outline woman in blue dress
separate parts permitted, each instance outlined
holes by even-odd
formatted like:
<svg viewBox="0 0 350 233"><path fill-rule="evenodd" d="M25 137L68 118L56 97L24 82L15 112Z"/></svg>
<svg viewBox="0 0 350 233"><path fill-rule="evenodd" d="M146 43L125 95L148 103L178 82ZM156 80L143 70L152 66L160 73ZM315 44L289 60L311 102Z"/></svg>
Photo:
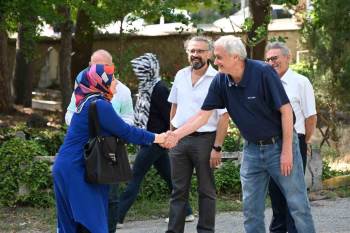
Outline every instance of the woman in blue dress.
<svg viewBox="0 0 350 233"><path fill-rule="evenodd" d="M81 233L85 232L96 233L108 233L108 226L107 222L108 210L108 185L90 184L86 182L84 178L85 172L83 153L83 149L89 138L88 111L91 101L96 100L97 113L102 135L114 135L119 137L130 143L145 145L150 145L153 143L163 143L165 139L165 134L155 134L126 124L114 111L110 101L114 93L116 82L113 75L114 71L114 66L100 65L93 65L84 72L81 82L75 88L74 92L76 99L77 112L73 117L62 146L61 146L54 164L53 168L54 188L56 200L57 216L57 233Z"/></svg>

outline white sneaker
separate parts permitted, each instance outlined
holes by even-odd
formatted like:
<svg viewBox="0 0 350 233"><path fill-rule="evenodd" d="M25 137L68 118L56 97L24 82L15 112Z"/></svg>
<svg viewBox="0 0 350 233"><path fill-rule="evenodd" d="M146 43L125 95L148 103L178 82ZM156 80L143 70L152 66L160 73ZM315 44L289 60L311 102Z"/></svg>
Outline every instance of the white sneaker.
<svg viewBox="0 0 350 233"><path fill-rule="evenodd" d="M117 223L116 228L117 229L122 229L124 226L124 224L122 223Z"/></svg>
<svg viewBox="0 0 350 233"><path fill-rule="evenodd" d="M192 222L196 219L195 218L193 214L191 214L187 216L186 215L185 222ZM165 218L165 223L169 223L169 217L167 218Z"/></svg>
<svg viewBox="0 0 350 233"><path fill-rule="evenodd" d="M193 214L191 214L187 216L186 215L185 222L193 222L195 220L195 216Z"/></svg>

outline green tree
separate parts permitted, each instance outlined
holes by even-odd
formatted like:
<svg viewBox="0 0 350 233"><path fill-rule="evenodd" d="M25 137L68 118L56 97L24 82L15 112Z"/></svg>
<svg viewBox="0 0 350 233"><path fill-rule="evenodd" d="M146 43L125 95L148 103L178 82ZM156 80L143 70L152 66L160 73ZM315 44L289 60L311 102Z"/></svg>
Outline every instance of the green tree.
<svg viewBox="0 0 350 233"><path fill-rule="evenodd" d="M38 33L37 27L40 23L39 16L39 12L43 10L44 5L38 0L33 1L29 4L24 0L16 0L12 2L14 7L13 12L14 19L18 25L18 31L16 50L16 62L14 82L15 98L15 103L23 105L26 107L31 107L32 101L31 92L32 94L32 82L34 74L34 69L33 65L35 58L35 50Z"/></svg>
<svg viewBox="0 0 350 233"><path fill-rule="evenodd" d="M11 82L10 71L8 67L8 59L7 55L8 47L8 38L7 29L9 28L8 23L8 19L10 12L11 7L10 2L6 1L0 1L0 68L0 96L3 96L0 100L0 112L5 113L10 113L13 108L13 100L11 97Z"/></svg>
<svg viewBox="0 0 350 233"><path fill-rule="evenodd" d="M340 137L337 128L339 126L336 117L336 111L343 110L349 110L350 92L349 94L350 82L350 13L350 5L347 1L339 0L313 0L313 11L307 16L303 31L305 38L305 42L309 48L311 65L314 69L313 75L314 85L318 91L318 105L326 110L329 114L329 125L332 139L337 143Z"/></svg>
<svg viewBox="0 0 350 233"><path fill-rule="evenodd" d="M97 5L97 0L82 0L80 4L77 7L76 22L75 27L75 31L73 39L73 47L72 52L74 55L72 56L71 73L72 84L75 78L78 73L86 67L90 60L90 57L93 51L93 44L95 28L96 23L93 22L93 18L91 17L90 10L98 10Z"/></svg>
<svg viewBox="0 0 350 233"><path fill-rule="evenodd" d="M57 8L58 14L64 19L60 22L61 42L59 57L59 71L60 88L62 96L62 102L61 107L63 110L67 108L70 102L71 98L72 87L71 82L71 69L72 37L72 33L73 23L71 17L71 8L69 4L57 4ZM62 111L61 121L63 122L65 111Z"/></svg>

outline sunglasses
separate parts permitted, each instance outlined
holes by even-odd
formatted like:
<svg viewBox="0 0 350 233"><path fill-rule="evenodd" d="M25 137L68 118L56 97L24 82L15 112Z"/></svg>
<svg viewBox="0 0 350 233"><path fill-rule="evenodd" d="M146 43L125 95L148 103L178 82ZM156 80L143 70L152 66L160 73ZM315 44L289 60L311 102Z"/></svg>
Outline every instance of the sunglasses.
<svg viewBox="0 0 350 233"><path fill-rule="evenodd" d="M280 57L278 56L271 56L273 57L266 58L265 61L267 63L271 62L270 61L274 62Z"/></svg>

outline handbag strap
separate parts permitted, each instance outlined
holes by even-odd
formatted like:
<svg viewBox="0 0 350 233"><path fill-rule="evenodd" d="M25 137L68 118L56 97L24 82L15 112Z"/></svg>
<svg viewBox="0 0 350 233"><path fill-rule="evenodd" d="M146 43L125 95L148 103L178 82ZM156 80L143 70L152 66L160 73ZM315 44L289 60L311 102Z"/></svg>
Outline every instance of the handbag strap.
<svg viewBox="0 0 350 233"><path fill-rule="evenodd" d="M96 104L96 100L94 100L90 103L89 110L89 118L88 120L89 124L89 128L90 138L97 137L100 133L100 127L98 121L97 111Z"/></svg>

